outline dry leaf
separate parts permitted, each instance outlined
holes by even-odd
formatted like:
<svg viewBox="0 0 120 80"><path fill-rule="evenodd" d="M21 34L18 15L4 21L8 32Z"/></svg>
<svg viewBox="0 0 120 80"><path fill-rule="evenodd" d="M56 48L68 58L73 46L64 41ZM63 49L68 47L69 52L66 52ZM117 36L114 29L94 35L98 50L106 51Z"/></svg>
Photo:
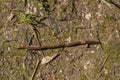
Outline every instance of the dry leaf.
<svg viewBox="0 0 120 80"><path fill-rule="evenodd" d="M51 56L47 56L42 59L41 64L46 64L53 60L55 58L60 54L58 53L56 54L55 54Z"/></svg>
<svg viewBox="0 0 120 80"><path fill-rule="evenodd" d="M53 57L47 56L43 58L41 62L41 64L45 64L50 62L52 58Z"/></svg>

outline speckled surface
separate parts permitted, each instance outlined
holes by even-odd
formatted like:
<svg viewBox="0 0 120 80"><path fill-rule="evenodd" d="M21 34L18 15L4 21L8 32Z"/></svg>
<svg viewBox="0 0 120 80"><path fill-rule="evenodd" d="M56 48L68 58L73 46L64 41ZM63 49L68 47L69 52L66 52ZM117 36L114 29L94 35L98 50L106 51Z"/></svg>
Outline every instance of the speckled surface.
<svg viewBox="0 0 120 80"><path fill-rule="evenodd" d="M33 80L119 80L120 78L120 10L115 6L104 0L47 0L0 0L0 80L30 80L34 72L37 62L42 60L46 56L51 56L54 54L59 52L61 54L49 63L44 65L39 65ZM87 48L86 45L68 48L63 49L65 50L59 49L39 51L16 50L21 45L30 45L39 46L34 31L31 29L34 24L39 33L38 39L39 38L42 45L55 45L61 43L66 43L73 42L81 40L100 40L102 43L102 45L91 45L90 48ZM114 0L114 2L120 4L120 0ZM29 43L31 38L34 35L33 39L31 44ZM44 56L43 54L44 51Z"/></svg>

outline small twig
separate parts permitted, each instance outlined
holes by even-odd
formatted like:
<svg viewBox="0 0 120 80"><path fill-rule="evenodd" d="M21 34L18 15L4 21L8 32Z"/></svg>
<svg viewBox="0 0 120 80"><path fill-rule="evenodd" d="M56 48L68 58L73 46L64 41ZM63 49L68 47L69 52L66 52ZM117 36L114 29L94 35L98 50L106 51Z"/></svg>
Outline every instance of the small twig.
<svg viewBox="0 0 120 80"><path fill-rule="evenodd" d="M89 76L85 73L83 73L84 75L87 79L87 80L91 80Z"/></svg>
<svg viewBox="0 0 120 80"><path fill-rule="evenodd" d="M109 55L107 56L106 56L100 69L99 68L99 73L96 79L96 80L100 80L99 79L102 74L102 71L105 65L105 64L107 61L110 55Z"/></svg>
<svg viewBox="0 0 120 80"><path fill-rule="evenodd" d="M31 23L31 27L30 27L34 34L39 45L40 46L41 46L41 42L39 38L40 37L41 37L39 33L39 32L35 26L36 25L32 25ZM41 61L39 59L37 62L34 70L31 77L31 80L34 80L36 74L39 67ZM44 52L42 50L42 52L44 56ZM33 36L30 41L32 40L34 36Z"/></svg>
<svg viewBox="0 0 120 80"><path fill-rule="evenodd" d="M41 61L39 59L38 62L37 62L34 70L31 77L31 80L34 80L35 75L38 69L39 65Z"/></svg>
<svg viewBox="0 0 120 80"><path fill-rule="evenodd" d="M99 73L103 70L104 66L108 59L110 55L109 55L107 56L106 56L101 67L99 71Z"/></svg>
<svg viewBox="0 0 120 80"><path fill-rule="evenodd" d="M117 4L111 0L109 0L111 4L112 4L118 8L119 9L120 9L120 5Z"/></svg>
<svg viewBox="0 0 120 80"><path fill-rule="evenodd" d="M41 43L39 37L39 35L40 37L39 32L35 26L35 25L30 24L32 25L29 26L30 28L33 32L33 34L34 34L39 45L40 47L41 45Z"/></svg>
<svg viewBox="0 0 120 80"><path fill-rule="evenodd" d="M53 49L59 48L72 47L80 45L90 45L101 44L101 42L99 41L77 41L79 42L75 42L66 44L62 44L51 46L23 46L18 48L18 49L22 49L33 50L40 50Z"/></svg>
<svg viewBox="0 0 120 80"><path fill-rule="evenodd" d="M107 1L105 0L101 0L102 2L106 4L109 8L112 8L111 4Z"/></svg>

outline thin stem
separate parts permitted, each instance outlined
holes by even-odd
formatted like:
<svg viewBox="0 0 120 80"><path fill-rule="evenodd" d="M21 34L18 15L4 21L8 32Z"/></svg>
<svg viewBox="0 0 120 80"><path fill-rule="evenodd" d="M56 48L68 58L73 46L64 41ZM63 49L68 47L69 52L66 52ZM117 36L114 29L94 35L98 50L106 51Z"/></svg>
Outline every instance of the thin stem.
<svg viewBox="0 0 120 80"><path fill-rule="evenodd" d="M59 48L72 47L82 45L90 45L101 44L101 42L99 41L77 41L79 42L74 42L66 44L60 44L52 46L23 46L18 48L18 49L22 49L33 50L40 50L53 49Z"/></svg>

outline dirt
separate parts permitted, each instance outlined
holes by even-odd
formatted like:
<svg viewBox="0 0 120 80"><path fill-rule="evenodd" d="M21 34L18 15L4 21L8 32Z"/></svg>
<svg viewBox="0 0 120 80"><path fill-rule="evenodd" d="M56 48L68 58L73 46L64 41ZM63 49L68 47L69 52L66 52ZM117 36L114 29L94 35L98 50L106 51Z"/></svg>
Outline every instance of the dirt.
<svg viewBox="0 0 120 80"><path fill-rule="evenodd" d="M0 0L0 80L120 80L120 9L119 7L114 4L120 5L120 0L116 0L112 1L116 4L111 3L109 0ZM103 44L90 45L89 49L86 45L78 46L67 48L63 48L48 50L39 51L31 50L32 51L26 50L18 50L17 48L23 45L30 46L49 46L58 44L62 43L66 43L75 42L80 40L84 41L88 40L92 40L101 41ZM56 54L57 52L61 54L58 56L49 63L45 64L39 64L44 57L49 56Z"/></svg>

